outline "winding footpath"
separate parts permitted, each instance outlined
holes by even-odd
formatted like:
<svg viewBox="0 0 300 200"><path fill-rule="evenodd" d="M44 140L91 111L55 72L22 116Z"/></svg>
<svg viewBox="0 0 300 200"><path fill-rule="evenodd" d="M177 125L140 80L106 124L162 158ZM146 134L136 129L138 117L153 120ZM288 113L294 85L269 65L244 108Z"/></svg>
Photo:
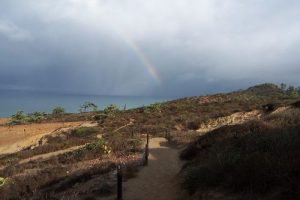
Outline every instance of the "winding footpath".
<svg viewBox="0 0 300 200"><path fill-rule="evenodd" d="M180 190L177 184L177 175L181 168L181 164L179 158L179 150L174 148L167 147L167 140L164 138L154 138L150 140L149 147L149 160L148 165L144 167L140 170L135 178L130 179L126 182L124 182L124 200L175 200L179 199L180 194Z"/></svg>

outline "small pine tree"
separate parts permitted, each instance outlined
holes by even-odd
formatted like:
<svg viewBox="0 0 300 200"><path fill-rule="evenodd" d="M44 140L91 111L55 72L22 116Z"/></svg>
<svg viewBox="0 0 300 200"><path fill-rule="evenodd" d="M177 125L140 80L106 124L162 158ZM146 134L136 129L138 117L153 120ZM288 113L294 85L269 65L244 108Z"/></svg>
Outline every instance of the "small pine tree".
<svg viewBox="0 0 300 200"><path fill-rule="evenodd" d="M81 106L80 107L79 111L82 112L92 112L90 111L96 112L98 110L98 106L95 104L91 102L86 102Z"/></svg>
<svg viewBox="0 0 300 200"><path fill-rule="evenodd" d="M27 122L28 120L28 116L23 112L25 111L18 111L17 113L11 116L10 120L10 124L23 124Z"/></svg>

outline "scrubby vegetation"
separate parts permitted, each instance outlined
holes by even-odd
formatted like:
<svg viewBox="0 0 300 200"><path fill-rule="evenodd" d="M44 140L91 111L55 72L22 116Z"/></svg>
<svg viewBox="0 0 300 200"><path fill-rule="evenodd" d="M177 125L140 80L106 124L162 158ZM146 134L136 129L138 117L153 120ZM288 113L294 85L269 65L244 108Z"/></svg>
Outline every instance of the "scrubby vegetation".
<svg viewBox="0 0 300 200"><path fill-rule="evenodd" d="M2 177L0 177L0 187L5 185L6 181L6 179Z"/></svg>
<svg viewBox="0 0 300 200"><path fill-rule="evenodd" d="M284 112L268 116L259 121L254 121L239 125L223 127L198 138L195 142L191 143L181 154L181 159L187 159L188 161L182 170L181 177L183 187L187 190L192 197L196 199L200 199L207 195L207 191L221 190L232 193L240 193L244 195L255 196L259 198L270 196L274 199L297 199L300 194L299 181L300 175L299 171L300 165L300 148L300 110L289 110Z"/></svg>
<svg viewBox="0 0 300 200"><path fill-rule="evenodd" d="M112 104L108 106L104 109L104 114L107 116L113 116L118 112L120 111L119 107L117 105L113 104Z"/></svg>
<svg viewBox="0 0 300 200"><path fill-rule="evenodd" d="M89 136L94 135L99 132L99 129L95 127L80 127L80 128L73 130L71 133L72 136L82 137L86 137Z"/></svg>
<svg viewBox="0 0 300 200"><path fill-rule="evenodd" d="M18 111L16 114L12 115L10 120L9 123L9 124L14 125L30 123L39 123L46 119L47 115L45 112L36 112L27 114L22 111Z"/></svg>
<svg viewBox="0 0 300 200"><path fill-rule="evenodd" d="M152 104L146 107L144 107L144 112L147 113L156 112L160 112L161 110L161 105L163 104L159 103L156 103Z"/></svg>

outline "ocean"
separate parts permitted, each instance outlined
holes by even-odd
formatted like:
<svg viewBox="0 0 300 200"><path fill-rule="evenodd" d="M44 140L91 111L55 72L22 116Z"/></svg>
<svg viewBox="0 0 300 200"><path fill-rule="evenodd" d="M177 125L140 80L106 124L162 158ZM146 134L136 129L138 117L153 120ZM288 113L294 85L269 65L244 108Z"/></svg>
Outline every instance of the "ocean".
<svg viewBox="0 0 300 200"><path fill-rule="evenodd" d="M58 106L64 107L67 112L74 113L79 112L80 105L87 101L93 102L97 105L99 109L103 109L109 105L114 104L118 105L122 110L126 104L127 109L135 108L149 105L153 103L160 102L164 102L170 100L175 99L175 97L164 97L152 96L148 97L144 96L109 96L85 95L63 94L51 94L28 92L13 92L1 91L0 100L0 117L8 117L14 114L18 111L23 111L27 113L35 112L35 111L51 113L53 109Z"/></svg>

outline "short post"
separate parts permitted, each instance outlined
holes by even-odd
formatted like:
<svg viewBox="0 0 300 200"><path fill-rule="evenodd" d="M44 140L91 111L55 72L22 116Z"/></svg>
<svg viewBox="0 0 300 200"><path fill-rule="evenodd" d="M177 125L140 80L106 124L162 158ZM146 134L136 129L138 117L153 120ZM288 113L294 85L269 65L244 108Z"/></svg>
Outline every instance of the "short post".
<svg viewBox="0 0 300 200"><path fill-rule="evenodd" d="M121 165L118 165L117 168L117 200L121 200L123 199L122 196L123 196L122 193L122 174Z"/></svg>
<svg viewBox="0 0 300 200"><path fill-rule="evenodd" d="M149 144L149 133L147 133L147 147Z"/></svg>
<svg viewBox="0 0 300 200"><path fill-rule="evenodd" d="M145 167L148 163L149 149L149 133L147 133L147 135L145 147L143 161L145 163L143 163Z"/></svg>

